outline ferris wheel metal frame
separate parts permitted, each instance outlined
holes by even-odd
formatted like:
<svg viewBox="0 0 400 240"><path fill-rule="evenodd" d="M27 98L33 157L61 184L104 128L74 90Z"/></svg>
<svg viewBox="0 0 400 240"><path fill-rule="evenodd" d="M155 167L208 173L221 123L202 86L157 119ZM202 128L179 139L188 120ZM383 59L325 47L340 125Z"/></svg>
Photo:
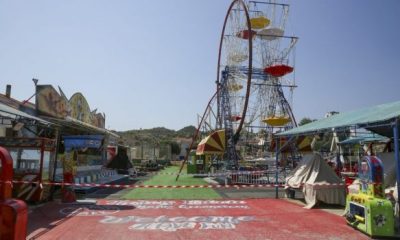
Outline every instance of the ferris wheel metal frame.
<svg viewBox="0 0 400 240"><path fill-rule="evenodd" d="M297 126L290 102L286 98L283 88L290 88L291 92L298 85L283 82L281 76L275 76L271 73L266 71L266 67L263 66L254 68L254 41L253 36L259 33L260 37L268 40L280 38L292 41L286 49L279 49L279 54L284 60L289 54L298 38L293 36L287 36L283 35L283 30L269 29L271 33L259 31L257 32L252 29L252 19L250 13L262 12L255 9L249 9L250 4L271 4L282 7L285 9L290 5L277 3L273 1L268 2L237 0L233 0L230 5L225 16L219 43L216 85L216 91L210 100L198 124L197 132L193 135L193 141L189 149L193 148L197 140L202 133L209 133L213 130L224 129L226 137L226 147L224 158L228 163L226 168L230 170L238 168L238 161L239 157L236 149L236 145L240 139L240 135L244 127L256 127L251 125L251 121L247 115L250 105L255 103L250 103L254 86L261 85L269 87L273 93L276 100L272 101L269 99L269 104L273 103L276 106L268 106L275 112L278 107L289 116L290 122L285 128ZM224 48L227 43L227 37L240 37L234 32L230 32L227 28L230 23L230 18L233 14L240 12L245 24L241 26L243 31L241 36L243 41L247 47L247 59L245 64L235 65L224 64ZM232 116L232 107L234 100L229 92L229 83L239 72L245 83L245 87L242 91L241 100L241 110L239 115ZM261 128L265 129L273 134L273 127L268 127L265 123ZM215 118L215 120L208 121L209 118ZM260 112L258 117L265 113ZM273 98L269 94L265 96ZM188 152L185 160L188 160ZM247 38L242 36L246 34Z"/></svg>
<svg viewBox="0 0 400 240"><path fill-rule="evenodd" d="M243 0L234 0L230 5L226 14L221 34L219 47L217 69L217 78L216 82L217 86L217 125L221 128L225 128L226 142L226 158L228 161L227 167L231 169L238 167L238 156L236 152L235 146L239 138L239 135L243 127L246 118L246 114L249 100L252 76L253 41L253 37L251 36L252 31L249 13L246 4ZM250 35L245 41L247 41L248 58L246 66L248 70L246 74L247 78L245 88L245 93L243 101L243 107L241 113L238 117L239 122L235 130L233 129L231 105L228 86L230 77L228 65L225 69L221 70L223 58L222 57L223 50L226 39L226 28L229 21L229 17L237 11L243 11L246 22L246 30Z"/></svg>

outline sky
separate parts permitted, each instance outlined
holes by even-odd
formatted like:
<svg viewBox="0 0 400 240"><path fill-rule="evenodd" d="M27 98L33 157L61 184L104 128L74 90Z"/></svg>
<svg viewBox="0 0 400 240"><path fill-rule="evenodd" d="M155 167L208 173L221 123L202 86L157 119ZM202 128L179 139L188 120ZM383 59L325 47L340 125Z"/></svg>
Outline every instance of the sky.
<svg viewBox="0 0 400 240"><path fill-rule="evenodd" d="M141 128L164 127L177 130L189 125L197 125L197 115L203 112L209 99L214 93L219 42L223 21L231 0L159 0L145 1L123 0L108 1L104 0L22 1L0 0L0 90L3 94L7 84L12 84L12 97L23 101L34 93L33 77L39 79L39 84L50 84L56 87L60 86L68 98L78 91L85 96L91 108L106 113L106 128L120 131ZM400 64L400 0L291 0L290 17L289 24L291 32L300 38L296 48L296 83L298 87L293 94L293 110L298 121L304 117L319 119L328 111L346 111L399 100L400 80L399 76Z"/></svg>

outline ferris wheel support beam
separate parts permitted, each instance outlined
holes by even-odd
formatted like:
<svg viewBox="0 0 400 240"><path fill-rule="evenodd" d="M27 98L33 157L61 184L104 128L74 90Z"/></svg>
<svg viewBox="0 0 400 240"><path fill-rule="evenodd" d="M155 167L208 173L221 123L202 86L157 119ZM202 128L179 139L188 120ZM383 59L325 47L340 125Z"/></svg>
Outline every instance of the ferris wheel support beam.
<svg viewBox="0 0 400 240"><path fill-rule="evenodd" d="M186 153L185 157L181 164L178 175L177 174L176 181L178 181L180 174L181 173L183 168L189 157L190 152L194 145L198 137L199 133L207 114L207 112L210 107L218 94L218 93L220 90L220 88L217 88L216 92L214 94L210 99L204 112L201 119L199 124L195 132L192 137L192 141L187 152Z"/></svg>

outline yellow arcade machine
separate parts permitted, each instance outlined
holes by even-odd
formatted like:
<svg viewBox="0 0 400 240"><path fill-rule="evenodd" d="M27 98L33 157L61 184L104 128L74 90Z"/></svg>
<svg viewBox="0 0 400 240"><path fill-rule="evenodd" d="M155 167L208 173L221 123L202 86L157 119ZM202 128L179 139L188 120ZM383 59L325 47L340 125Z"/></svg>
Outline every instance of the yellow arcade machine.
<svg viewBox="0 0 400 240"><path fill-rule="evenodd" d="M384 192L383 165L381 160L375 156L365 156L361 162L359 173L360 188L358 193L349 193L346 200L346 219L348 224L372 237L390 237L394 235L394 212L392 204L389 200L385 199Z"/></svg>

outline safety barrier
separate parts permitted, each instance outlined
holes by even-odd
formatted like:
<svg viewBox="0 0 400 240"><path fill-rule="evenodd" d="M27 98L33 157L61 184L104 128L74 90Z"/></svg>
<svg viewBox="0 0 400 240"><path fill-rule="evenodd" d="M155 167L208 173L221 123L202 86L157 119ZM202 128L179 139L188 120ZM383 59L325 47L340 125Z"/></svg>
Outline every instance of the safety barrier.
<svg viewBox="0 0 400 240"><path fill-rule="evenodd" d="M46 182L42 182L42 183L30 181L24 181L14 180L12 181L7 181L3 183L8 184L18 183L31 184L37 184L59 186L71 186L92 187L115 188L170 188L174 189L189 188L273 188L277 187L282 188L286 185L282 184L226 184L224 185L220 184L198 185L145 185L123 184L108 184L86 183L68 183ZM321 183L317 184L306 184L311 185L318 187L328 187L326 188L332 187L345 186L345 183L336 183L332 184L326 183Z"/></svg>
<svg viewBox="0 0 400 240"><path fill-rule="evenodd" d="M230 179L232 184L265 184L276 183L277 180L279 184L280 183L284 183L285 181L286 176L286 172L281 172L283 171L278 172L278 179L276 179L276 172L274 171L259 171L243 172L239 171L239 172L229 174L228 176Z"/></svg>
<svg viewBox="0 0 400 240"><path fill-rule="evenodd" d="M254 171L226 171L214 173L199 173L191 174L185 173L165 172L146 172L148 176L149 175L160 175L185 176L204 177L216 177L229 175L236 174L260 174L264 173L275 174L275 170L258 170ZM104 168L102 169L109 170L114 170L119 171L117 170L122 170L126 171L128 169L110 169ZM278 171L282 171L280 170L278 169Z"/></svg>
<svg viewBox="0 0 400 240"><path fill-rule="evenodd" d="M247 185L229 184L223 185L219 184L199 185L145 185L123 184L109 184L87 183L67 183L61 182L63 183L53 182L41 182L43 183L28 181L24 181L14 180L11 182L9 181L4 183L7 184L21 183L28 184L40 184L44 185L63 186L69 186L92 187L115 188L172 188L176 189L185 188L254 188L283 187L283 184L274 185L276 184L257 184Z"/></svg>

